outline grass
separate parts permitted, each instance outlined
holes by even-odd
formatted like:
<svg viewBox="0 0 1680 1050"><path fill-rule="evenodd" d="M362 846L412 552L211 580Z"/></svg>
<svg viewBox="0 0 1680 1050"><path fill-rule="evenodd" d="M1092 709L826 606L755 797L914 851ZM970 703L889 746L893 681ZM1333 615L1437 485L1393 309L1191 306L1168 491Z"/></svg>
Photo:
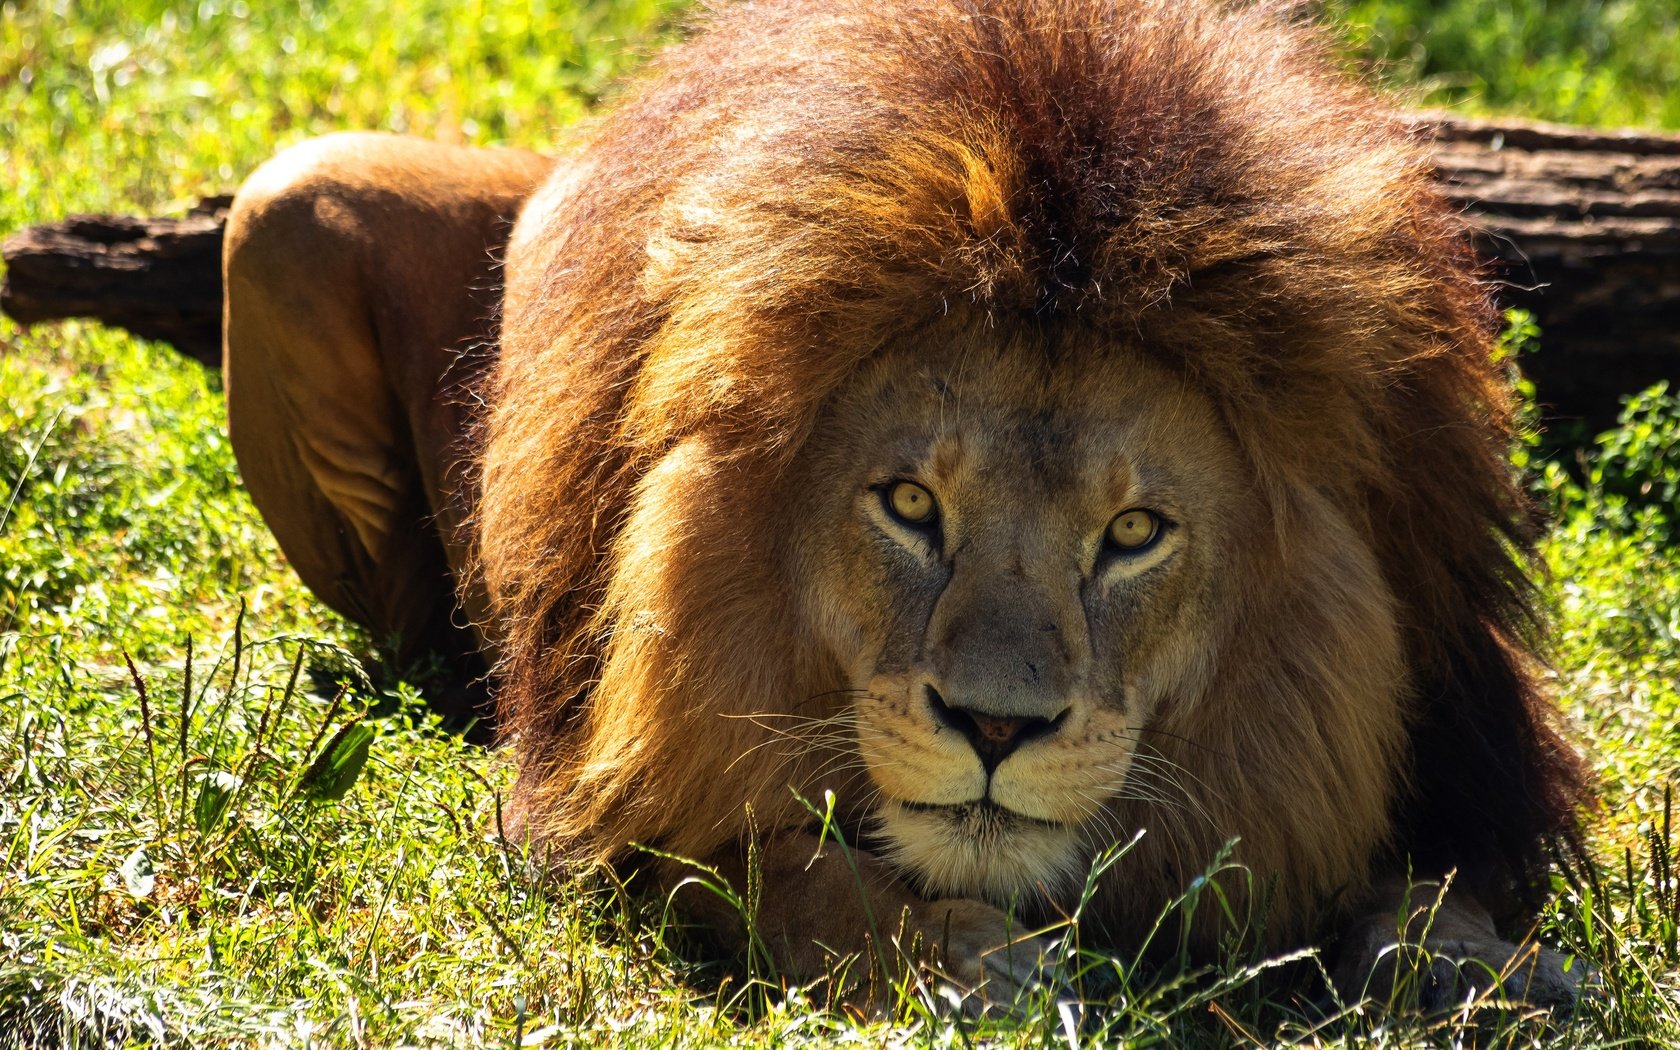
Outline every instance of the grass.
<svg viewBox="0 0 1680 1050"><path fill-rule="evenodd" d="M506 760L436 731L407 687L358 681L353 656L365 640L318 605L290 573L241 488L223 429L219 378L159 347L81 323L22 330L0 321L0 1044L669 1045L856 1043L1065 1045L1070 1022L1083 1040L1147 1044L1530 1045L1680 1044L1680 960L1671 783L1680 746L1680 560L1673 552L1675 400L1653 395L1580 464L1535 464L1559 523L1547 549L1558 634L1557 685L1603 786L1591 836L1598 872L1560 875L1540 932L1601 970L1604 991L1565 1020L1485 1006L1438 1019L1368 1010L1330 1018L1289 1000L1235 957L1195 982L1096 956L1076 960L1107 1005L1072 1019L1047 1001L980 1031L938 1018L925 991L882 1022L851 1019L803 999L743 990L739 974L694 960L658 902L599 878L545 883L497 833ZM76 211L163 211L226 188L281 145L334 128L384 128L449 139L537 146L588 110L640 50L669 30L668 2L514 4L503 0L197 5L62 1L0 4L0 233ZM1434 86L1429 97L1565 119L1680 125L1676 59L1673 13L1653 3L1507 3L1478 21L1467 2L1432 5L1349 3L1367 59ZM1523 11L1521 32L1497 28Z"/></svg>
<svg viewBox="0 0 1680 1050"><path fill-rule="evenodd" d="M1324 5L1343 21L1364 65L1379 72L1382 79L1423 103L1471 114L1516 115L1570 123L1680 129L1680 5L1654 0L1330 0Z"/></svg>

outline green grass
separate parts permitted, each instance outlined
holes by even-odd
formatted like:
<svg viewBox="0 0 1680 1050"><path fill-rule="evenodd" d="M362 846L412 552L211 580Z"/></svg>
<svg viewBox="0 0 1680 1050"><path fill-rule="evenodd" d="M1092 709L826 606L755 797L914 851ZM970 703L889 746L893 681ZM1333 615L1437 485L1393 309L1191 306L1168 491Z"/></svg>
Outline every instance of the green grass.
<svg viewBox="0 0 1680 1050"><path fill-rule="evenodd" d="M1345 22L1367 65L1420 102L1470 114L1507 114L1571 123L1680 129L1680 5L1657 0L1328 0L1325 6Z"/></svg>
<svg viewBox="0 0 1680 1050"><path fill-rule="evenodd" d="M548 884L500 841L497 808L510 780L505 759L435 731L408 689L354 682L358 633L319 606L289 572L240 485L224 432L218 378L158 347L85 324L22 330L0 321L0 1044L514 1044L781 1045L842 1040L962 1046L976 1033L938 1019L912 994L888 1034L794 998L743 993L738 974L683 954L656 901L597 879ZM0 4L0 233L76 211L163 210L227 188L281 145L336 128L386 128L436 137L540 147L582 114L669 24L669 3L519 4L504 1L274 5L206 0L191 4L29 2ZM1666 791L1680 752L1680 559L1671 551L1673 400L1652 402L1573 476L1552 465L1542 475L1560 522L1548 549L1558 633L1558 687L1603 784L1592 825L1599 877L1562 877L1541 932L1600 968L1605 991L1565 1021L1488 1008L1436 1021L1371 1011L1318 1023L1233 961L1197 985L1087 957L1089 983L1109 1000L1085 1019L1084 1036L1139 1045L1279 1041L1359 1045L1680 1043L1680 956ZM1430 30L1405 4L1352 4L1388 46L1393 74L1436 79L1449 98L1473 81L1445 70L1479 69L1474 105L1554 117L1680 125L1672 14L1650 4L1535 3L1523 37L1460 13L1486 5L1443 3ZM1065 1045L1063 1019L1052 1006L991 1032L1008 1045Z"/></svg>

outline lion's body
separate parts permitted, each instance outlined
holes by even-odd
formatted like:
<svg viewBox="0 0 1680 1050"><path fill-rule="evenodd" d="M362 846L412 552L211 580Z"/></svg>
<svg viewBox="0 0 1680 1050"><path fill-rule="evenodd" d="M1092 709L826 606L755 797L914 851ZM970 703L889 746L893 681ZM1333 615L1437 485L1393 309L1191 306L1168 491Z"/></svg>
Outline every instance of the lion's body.
<svg viewBox="0 0 1680 1050"><path fill-rule="evenodd" d="M672 51L526 204L508 245L501 353L487 382L469 591L484 587L504 722L517 747L519 827L570 858L623 859L634 842L730 867L755 836L770 842L764 915L803 961L815 940L857 946L864 922L802 904L808 800L833 791L843 828L872 847L862 874L871 894L924 928L1001 935L1001 906L1043 918L1070 907L1094 856L1146 832L1100 883L1087 922L1117 944L1136 937L1228 840L1271 897L1267 936L1296 942L1394 872L1459 873L1484 898L1525 884L1547 835L1568 832L1578 779L1529 666L1526 505L1509 469L1507 380L1492 358L1495 320L1453 214L1430 188L1421 148L1377 102L1326 69L1311 33L1259 8L1222 13L1168 0L1002 0L979 4L789 0L724 10L705 33ZM1105 538L1121 519L1156 530L1131 548ZM893 501L905 483L909 508L936 501L938 515L912 522Z"/></svg>

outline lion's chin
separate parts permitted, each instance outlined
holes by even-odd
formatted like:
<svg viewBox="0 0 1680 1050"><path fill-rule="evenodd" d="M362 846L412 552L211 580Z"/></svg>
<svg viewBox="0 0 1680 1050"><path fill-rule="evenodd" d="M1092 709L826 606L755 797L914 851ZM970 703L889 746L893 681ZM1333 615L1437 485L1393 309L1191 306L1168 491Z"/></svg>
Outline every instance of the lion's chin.
<svg viewBox="0 0 1680 1050"><path fill-rule="evenodd" d="M895 801L886 802L877 813L888 859L911 875L921 891L930 896L957 896L982 898L1000 906L1036 910L1036 906L1065 898L1085 872L1077 828L1020 815L987 800L953 805L925 805Z"/></svg>

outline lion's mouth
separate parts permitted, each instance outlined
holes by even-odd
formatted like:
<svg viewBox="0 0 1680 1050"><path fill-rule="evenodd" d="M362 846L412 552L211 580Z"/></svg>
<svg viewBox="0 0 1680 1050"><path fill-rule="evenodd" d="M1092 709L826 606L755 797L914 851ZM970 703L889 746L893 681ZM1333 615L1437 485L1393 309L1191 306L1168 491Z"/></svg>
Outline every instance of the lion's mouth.
<svg viewBox="0 0 1680 1050"><path fill-rule="evenodd" d="M1028 827L1062 830L1067 826L1063 823L1022 814L987 797L963 803L943 804L897 800L898 805L909 811L945 817L957 831L975 835L992 835Z"/></svg>
<svg viewBox="0 0 1680 1050"><path fill-rule="evenodd" d="M1054 896L1074 886L1085 867L1080 846L1082 838L1076 826L1023 814L987 797L949 805L893 799L879 811L882 855L903 872L920 891L929 896L968 896L988 900L1001 906L1023 899Z"/></svg>

